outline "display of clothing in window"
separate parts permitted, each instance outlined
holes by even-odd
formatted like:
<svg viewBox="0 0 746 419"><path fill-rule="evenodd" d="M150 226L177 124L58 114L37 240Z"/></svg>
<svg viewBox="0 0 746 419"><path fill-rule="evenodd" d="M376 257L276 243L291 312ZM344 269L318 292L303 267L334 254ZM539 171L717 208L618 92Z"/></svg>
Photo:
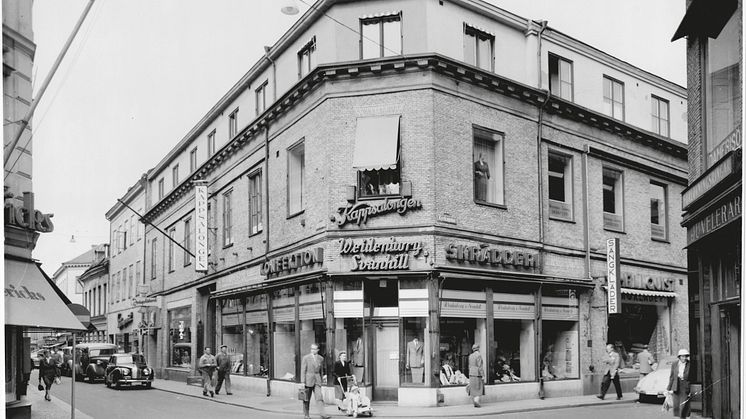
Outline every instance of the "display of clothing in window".
<svg viewBox="0 0 746 419"><path fill-rule="evenodd" d="M424 361L423 346L416 336L413 340L407 343L406 362L406 367L411 371L412 383L423 383Z"/></svg>
<svg viewBox="0 0 746 419"><path fill-rule="evenodd" d="M362 338L358 337L352 345L351 358L351 362L352 372L356 377L359 382L364 382L364 366L365 362L364 345Z"/></svg>
<svg viewBox="0 0 746 419"><path fill-rule="evenodd" d="M488 184L490 177L490 172L488 163L484 159L483 154L479 152L479 158L474 164L475 199L482 201L487 201L488 191Z"/></svg>

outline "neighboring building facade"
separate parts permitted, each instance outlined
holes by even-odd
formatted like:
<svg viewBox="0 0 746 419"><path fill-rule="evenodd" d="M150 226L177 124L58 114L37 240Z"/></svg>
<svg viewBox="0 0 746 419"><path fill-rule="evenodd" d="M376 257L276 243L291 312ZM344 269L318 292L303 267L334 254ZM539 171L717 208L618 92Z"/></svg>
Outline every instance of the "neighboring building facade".
<svg viewBox="0 0 746 419"><path fill-rule="evenodd" d="M743 66L742 1L736 0L713 3L687 0L687 12L673 39L687 37L689 104L689 186L682 194L683 226L687 228L687 240L690 302L690 333L694 390L698 394L697 405L705 416L720 419L741 418L741 395L743 390L739 372L742 367L741 345L742 226L742 158Z"/></svg>
<svg viewBox="0 0 746 419"><path fill-rule="evenodd" d="M80 279L81 275L95 262L99 260L107 251L107 244L102 244L98 245L91 245L91 249L80 255L72 259L62 263L53 275L53 279L56 285L67 297L72 303L84 305L84 300L83 285Z"/></svg>
<svg viewBox="0 0 746 419"><path fill-rule="evenodd" d="M135 211L141 215L145 209L145 178L143 175L127 192L105 215L110 224L111 252L109 264L109 288L107 318L107 330L109 334L109 341L118 345L126 352L141 352L141 337L138 330L144 318L141 310L132 303L140 294L147 294L148 290L142 287L149 285L143 281L144 241L144 227Z"/></svg>
<svg viewBox="0 0 746 419"><path fill-rule="evenodd" d="M80 276L79 281L81 282L83 291L83 304L90 312L92 328L82 337L82 341L87 342L109 342L107 330L107 296L109 280L109 257L108 252L102 253L95 255L99 258Z"/></svg>
<svg viewBox="0 0 746 419"><path fill-rule="evenodd" d="M431 2L426 0L337 2L321 0L281 38L148 175L145 244L145 278L161 305L149 360L162 378L181 379L194 373L203 346L229 345L237 387L290 396L296 391L301 357L317 341L330 367L340 351L347 351L365 390L376 400L398 400L399 405L427 405L467 403L462 379L440 376L444 362L468 376L466 358L473 343L479 343L486 362L487 400L535 398L541 388L548 397L596 393L606 342L616 343L630 368L641 345L648 344L658 359L689 343L685 232L680 226L680 195L687 183L685 90L547 27L546 23L527 20L480 1ZM606 316L606 241L609 237L621 239L622 313ZM207 181L206 212L197 211L193 181ZM195 270L203 239L209 247L205 272ZM324 16L324 12L351 28L361 28L362 36ZM629 390L639 376L632 372L624 382ZM187 248L179 248L159 230Z"/></svg>

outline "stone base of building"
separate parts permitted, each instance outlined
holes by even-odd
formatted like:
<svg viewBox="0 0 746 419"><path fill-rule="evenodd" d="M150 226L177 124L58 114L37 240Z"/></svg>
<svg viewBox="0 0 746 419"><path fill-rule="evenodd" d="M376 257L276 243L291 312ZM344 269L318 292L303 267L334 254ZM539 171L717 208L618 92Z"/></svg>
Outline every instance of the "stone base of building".
<svg viewBox="0 0 746 419"><path fill-rule="evenodd" d="M11 419L31 419L31 403L26 400L20 400L6 403L6 418Z"/></svg>

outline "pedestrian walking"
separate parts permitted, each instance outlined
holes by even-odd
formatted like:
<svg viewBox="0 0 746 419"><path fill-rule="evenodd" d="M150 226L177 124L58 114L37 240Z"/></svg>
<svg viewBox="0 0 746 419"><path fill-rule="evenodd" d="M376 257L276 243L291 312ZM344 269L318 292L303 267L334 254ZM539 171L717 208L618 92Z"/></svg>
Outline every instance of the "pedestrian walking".
<svg viewBox="0 0 746 419"><path fill-rule="evenodd" d="M639 371L641 379L647 375L652 372L652 366L654 362L653 356L648 350L648 345L644 345L642 351L637 355L637 359L639 364Z"/></svg>
<svg viewBox="0 0 746 419"><path fill-rule="evenodd" d="M316 400L315 404L319 414L322 419L327 419L331 417L326 413L321 391L322 377L325 377L325 371L324 358L318 354L319 350L319 346L315 343L310 346L310 353L304 356L302 360L300 381L305 391L305 400L303 401L304 419L310 419L310 402L312 393Z"/></svg>
<svg viewBox="0 0 746 419"><path fill-rule="evenodd" d="M204 354L199 359L198 367L201 373L203 381L203 394L205 397L209 393L211 397L214 397L214 372L217 365L215 357L211 353L211 349L207 346L204 350Z"/></svg>
<svg viewBox="0 0 746 419"><path fill-rule="evenodd" d="M231 361L229 356L227 353L227 345L222 345L220 348L220 353L216 356L217 370L217 383L215 387L215 393L218 395L224 381L225 383L226 395L232 395L231 388L230 372L231 368Z"/></svg>
<svg viewBox="0 0 746 419"><path fill-rule="evenodd" d="M483 379L484 376L483 359L479 351L479 346L476 342L472 347L472 353L469 355L468 360L469 383L467 387L467 392L469 396L473 398L473 403L475 408L481 408L480 397L485 394L485 391Z"/></svg>
<svg viewBox="0 0 746 419"><path fill-rule="evenodd" d="M45 391L45 400L51 401L50 392L52 386L55 381L60 375L60 370L55 360L50 355L49 351L44 350L40 358L39 367L39 385L40 389L43 387ZM42 381L44 384L42 387Z"/></svg>
<svg viewBox="0 0 746 419"><path fill-rule="evenodd" d="M690 398L691 400L689 375L690 369L690 352L686 349L681 349L678 353L678 359L672 363L670 376L667 388L667 393L673 396L673 413L674 417L685 418L689 418L691 413L690 410Z"/></svg>
<svg viewBox="0 0 746 419"><path fill-rule="evenodd" d="M348 377L352 376L351 371L350 364L347 360L347 355L345 351L341 351L338 357L339 360L334 363L334 376L335 400L340 411L342 407L342 402L345 398L345 394L348 390Z"/></svg>
<svg viewBox="0 0 746 419"><path fill-rule="evenodd" d="M595 397L603 400L610 386L611 382L613 382L617 395L617 400L622 399L622 393L619 375L620 361L620 356L614 349L614 345L610 344L606 345L607 356L604 361L605 365L603 380L601 386L601 393Z"/></svg>

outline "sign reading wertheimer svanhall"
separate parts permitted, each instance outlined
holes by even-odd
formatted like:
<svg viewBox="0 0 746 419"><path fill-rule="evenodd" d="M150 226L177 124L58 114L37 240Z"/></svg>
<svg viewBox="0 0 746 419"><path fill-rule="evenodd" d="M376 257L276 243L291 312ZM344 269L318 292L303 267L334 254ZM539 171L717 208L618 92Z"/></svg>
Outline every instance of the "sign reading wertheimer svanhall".
<svg viewBox="0 0 746 419"><path fill-rule="evenodd" d="M423 245L421 241L399 241L393 237L387 241L380 241L374 238L368 238L360 240L348 239L341 239L340 255L352 255L352 259L353 265L350 271L369 271L392 270L402 270L409 269L410 256L417 257L422 253Z"/></svg>
<svg viewBox="0 0 746 419"><path fill-rule="evenodd" d="M260 268L260 275L279 277L288 274L303 267L310 266L323 263L323 247L318 247L294 253L273 258L263 263Z"/></svg>
<svg viewBox="0 0 746 419"><path fill-rule="evenodd" d="M402 215L411 210L417 210L422 208L422 203L420 200L411 198L386 198L382 201L366 201L355 203L349 203L338 208L338 213L331 215L330 219L336 223L339 227L343 227L346 223L355 223L359 225L367 223L367 218L390 213L395 212Z"/></svg>
<svg viewBox="0 0 746 419"><path fill-rule="evenodd" d="M538 264L538 255L534 253L530 253L521 251L492 248L485 244L469 246L450 244L445 247L446 253L446 259L455 261L475 263L487 265L499 265L505 267L536 269Z"/></svg>

